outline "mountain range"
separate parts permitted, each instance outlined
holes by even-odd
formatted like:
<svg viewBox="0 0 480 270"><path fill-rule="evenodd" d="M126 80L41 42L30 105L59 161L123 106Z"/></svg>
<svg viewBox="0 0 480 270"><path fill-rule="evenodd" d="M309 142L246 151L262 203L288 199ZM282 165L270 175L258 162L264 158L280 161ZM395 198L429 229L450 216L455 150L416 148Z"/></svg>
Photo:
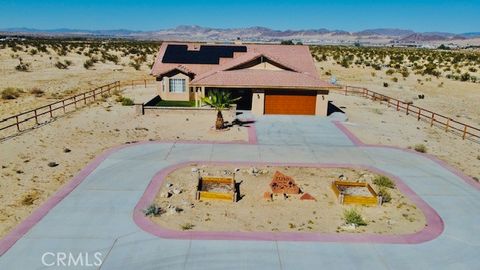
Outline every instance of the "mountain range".
<svg viewBox="0 0 480 270"><path fill-rule="evenodd" d="M460 33L461 34L440 32L425 32L421 33L410 30L388 28L368 29L356 32L350 32L342 30L331 30L323 28L317 29L295 30L276 30L260 26L244 28L212 28L193 25L182 25L174 28L151 31L140 31L123 29L111 30L86 30L62 28L56 29L44 30L29 28L12 28L0 29L0 34L8 35L44 36L67 37L98 37L125 38L147 40L187 40L210 41L232 41L238 39L245 41L260 42L275 42L283 40L290 40L301 41L305 43L352 43L357 41L371 43L417 43L433 41L443 41L462 40L476 38L480 38L480 32Z"/></svg>

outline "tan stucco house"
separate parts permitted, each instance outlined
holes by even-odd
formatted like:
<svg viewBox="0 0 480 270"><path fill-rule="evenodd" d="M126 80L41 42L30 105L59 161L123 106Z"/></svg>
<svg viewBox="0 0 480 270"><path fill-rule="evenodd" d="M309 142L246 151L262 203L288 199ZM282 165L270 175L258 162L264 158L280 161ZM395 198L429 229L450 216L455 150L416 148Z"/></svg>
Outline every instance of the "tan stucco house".
<svg viewBox="0 0 480 270"><path fill-rule="evenodd" d="M251 110L253 114L259 115L266 114L288 114L327 115L329 89L334 88L332 84L320 80L311 55L308 46L287 45L234 44L228 45L189 43L166 42L161 45L151 73L157 79L159 96L164 100L172 100L195 101L199 106L201 97L207 96L212 89L224 89L232 92L232 96L241 98L237 103L237 110Z"/></svg>

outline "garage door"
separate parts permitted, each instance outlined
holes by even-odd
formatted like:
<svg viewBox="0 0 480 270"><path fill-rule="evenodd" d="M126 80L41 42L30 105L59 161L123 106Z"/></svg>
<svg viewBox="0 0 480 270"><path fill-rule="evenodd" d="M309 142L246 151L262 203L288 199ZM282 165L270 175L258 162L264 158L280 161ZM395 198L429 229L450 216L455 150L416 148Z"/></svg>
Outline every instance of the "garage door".
<svg viewBox="0 0 480 270"><path fill-rule="evenodd" d="M316 91L304 91L292 90L290 91L267 91L265 95L265 114L275 114L298 115L315 115L316 99Z"/></svg>

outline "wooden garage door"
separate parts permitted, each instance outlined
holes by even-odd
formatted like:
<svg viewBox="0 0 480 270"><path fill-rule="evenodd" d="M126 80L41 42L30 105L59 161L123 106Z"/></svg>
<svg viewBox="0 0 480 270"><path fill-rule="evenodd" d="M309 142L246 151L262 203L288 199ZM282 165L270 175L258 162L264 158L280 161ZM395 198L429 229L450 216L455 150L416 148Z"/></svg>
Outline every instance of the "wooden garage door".
<svg viewBox="0 0 480 270"><path fill-rule="evenodd" d="M267 91L265 95L265 114L275 114L298 115L314 115L316 106L316 91L311 91L286 90L284 91Z"/></svg>

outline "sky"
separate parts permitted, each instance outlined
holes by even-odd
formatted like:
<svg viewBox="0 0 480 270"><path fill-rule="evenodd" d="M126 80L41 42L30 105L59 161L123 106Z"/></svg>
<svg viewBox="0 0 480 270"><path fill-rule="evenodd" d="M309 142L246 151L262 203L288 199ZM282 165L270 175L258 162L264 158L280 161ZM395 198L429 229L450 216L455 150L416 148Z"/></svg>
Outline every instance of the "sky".
<svg viewBox="0 0 480 270"><path fill-rule="evenodd" d="M96 30L126 29L147 31L171 28L181 25L197 25L218 28L236 28L256 26L262 26L280 30L316 29L321 28L336 30L356 31L375 28L396 28L413 30L419 32L450 32L455 33L480 32L480 0L387 0L383 1L375 0L318 0L314 1L300 0L292 1L278 0L274 1L236 0L224 1L154 0L66 0L62 1L46 0L0 0L0 28L26 27L40 29L55 29L62 28Z"/></svg>

